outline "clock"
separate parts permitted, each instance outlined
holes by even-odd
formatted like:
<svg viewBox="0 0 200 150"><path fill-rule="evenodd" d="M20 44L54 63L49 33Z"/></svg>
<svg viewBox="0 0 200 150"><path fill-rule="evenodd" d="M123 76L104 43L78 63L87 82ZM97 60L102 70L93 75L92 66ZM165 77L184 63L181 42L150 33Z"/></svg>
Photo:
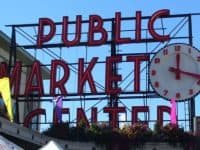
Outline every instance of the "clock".
<svg viewBox="0 0 200 150"><path fill-rule="evenodd" d="M162 97L169 100L173 98L174 98L178 101L182 100L186 100L191 98L196 95L197 95L200 90L200 51L194 47L191 46L187 44L182 43L178 43L176 44L172 44L165 47L160 50L155 54L151 60L149 68L149 77L151 85L155 92Z"/></svg>

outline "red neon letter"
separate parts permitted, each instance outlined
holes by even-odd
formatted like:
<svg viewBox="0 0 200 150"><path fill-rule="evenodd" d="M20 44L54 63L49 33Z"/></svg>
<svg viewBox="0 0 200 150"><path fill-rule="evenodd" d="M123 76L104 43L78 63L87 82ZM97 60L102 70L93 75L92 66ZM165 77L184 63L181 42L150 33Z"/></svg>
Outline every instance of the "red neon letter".
<svg viewBox="0 0 200 150"><path fill-rule="evenodd" d="M122 79L121 75L114 74L113 70L113 66L116 65L117 62L121 62L122 61L122 57L120 56L113 56L111 57L107 57L106 60L106 85L105 89L107 94L119 94L121 92L121 88L119 88L113 87L113 82L117 82L122 80Z"/></svg>
<svg viewBox="0 0 200 150"><path fill-rule="evenodd" d="M14 84L14 95L17 96L19 95L19 90L20 92L19 88L20 88L21 77L21 73L22 69L21 66L22 66L21 62L16 62L15 65L15 67L13 68L11 76L10 75L11 81L10 80L11 84L11 88Z"/></svg>
<svg viewBox="0 0 200 150"><path fill-rule="evenodd" d="M170 36L168 35L161 35L156 32L154 28L154 22L155 22L157 18L162 17L168 16L169 14L169 10L167 9L162 9L164 10L160 10L154 13L150 19L148 23L148 28L150 33L155 40L162 41L162 42L166 41L170 39Z"/></svg>
<svg viewBox="0 0 200 150"><path fill-rule="evenodd" d="M135 40L136 42L140 42L141 40L141 11L136 11L136 18L135 22L136 20L135 34Z"/></svg>
<svg viewBox="0 0 200 150"><path fill-rule="evenodd" d="M40 96L44 95L43 86L42 77L40 69L40 63L39 61L35 61L32 66L32 67L28 80L26 84L25 94L27 97L29 93L30 94L31 91L38 91Z"/></svg>
<svg viewBox="0 0 200 150"><path fill-rule="evenodd" d="M116 128L117 128L118 124L117 126L118 120L118 113L122 113L127 111L126 110L125 107L105 107L104 109L104 113L110 113L112 118L111 119L111 125L113 129Z"/></svg>
<svg viewBox="0 0 200 150"><path fill-rule="evenodd" d="M45 115L45 121L46 119L46 110L44 109L39 108L35 110L34 110L29 113L28 114L25 118L24 121L24 127L27 127L28 128L31 121L34 116L37 116L42 114Z"/></svg>
<svg viewBox="0 0 200 150"><path fill-rule="evenodd" d="M88 45L100 45L106 42L107 38L107 32L103 27L103 21L101 17L96 15L91 15L89 19L89 26ZM95 33L101 33L102 37L101 35L101 39L97 40L95 40Z"/></svg>
<svg viewBox="0 0 200 150"><path fill-rule="evenodd" d="M149 113L149 107L147 106L138 106L136 107L132 107L132 125L135 123L141 122L141 121L138 121L138 113L141 112L145 112ZM143 123L147 124L147 122L146 121L142 121L142 124Z"/></svg>
<svg viewBox="0 0 200 150"><path fill-rule="evenodd" d="M11 86L10 86L11 88L14 84L14 95L17 96L19 95L19 91L21 78L21 62L16 62L14 68L12 70L12 74L10 76L10 82ZM0 67L0 78L4 77L8 77L8 69L7 71L8 66L7 66L6 62L1 62Z"/></svg>
<svg viewBox="0 0 200 150"><path fill-rule="evenodd" d="M93 78L91 74L91 72L98 59L98 57L94 57L89 64L88 67L84 73L84 59L80 58L79 60L78 75L78 93L80 96L83 92L83 87L86 81L88 81L89 84L91 89L92 93L97 93Z"/></svg>
<svg viewBox="0 0 200 150"><path fill-rule="evenodd" d="M160 126L161 125L162 127L163 123L163 113L165 112L169 114L170 114L171 108L167 106L157 106L157 120Z"/></svg>
<svg viewBox="0 0 200 150"><path fill-rule="evenodd" d="M77 127L82 120L85 124L88 129L89 127L89 122L87 118L83 109L81 108L77 108Z"/></svg>
<svg viewBox="0 0 200 150"><path fill-rule="evenodd" d="M116 44L127 43L131 43L131 39L129 38L121 38L120 34L121 30L121 14L122 13L118 12L116 13L115 14L115 40Z"/></svg>
<svg viewBox="0 0 200 150"><path fill-rule="evenodd" d="M50 88L50 95L55 96L55 89L58 88L60 89L61 93L62 96L67 95L67 92L64 85L68 79L70 74L69 68L67 64L64 61L60 60L53 60L51 64L51 73ZM57 77L57 67L60 66L61 66L63 70L64 74L62 79L58 81L56 81Z"/></svg>
<svg viewBox="0 0 200 150"><path fill-rule="evenodd" d="M56 26L52 20L47 18L40 18L39 21L38 35L37 40L37 47L40 48L41 48L43 43L49 41L54 35L56 30ZM49 33L45 35L44 31L45 33L44 27L46 26L48 25L50 29Z"/></svg>
<svg viewBox="0 0 200 150"><path fill-rule="evenodd" d="M74 40L70 41L69 41L67 37L68 37L68 17L63 17L62 33L62 39L64 43L67 47L75 45L79 43L80 42L81 34L81 22L82 18L81 16L77 16L76 19L76 31L74 35L75 35L75 36Z"/></svg>
<svg viewBox="0 0 200 150"><path fill-rule="evenodd" d="M4 77L8 77L8 67L6 62L1 62L0 67L0 78Z"/></svg>
<svg viewBox="0 0 200 150"><path fill-rule="evenodd" d="M149 56L147 55L143 55L139 56L129 56L127 57L127 61L136 63L134 65L134 90L135 92L139 92L140 90L140 65L141 61L147 61L149 60Z"/></svg>

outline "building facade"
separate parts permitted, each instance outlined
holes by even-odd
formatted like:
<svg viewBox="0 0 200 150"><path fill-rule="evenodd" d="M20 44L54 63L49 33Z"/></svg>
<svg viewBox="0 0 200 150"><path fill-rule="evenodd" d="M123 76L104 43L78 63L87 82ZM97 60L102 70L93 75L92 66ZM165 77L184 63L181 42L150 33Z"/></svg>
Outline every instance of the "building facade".
<svg viewBox="0 0 200 150"><path fill-rule="evenodd" d="M14 98L12 95L13 104L14 120L18 123L23 124L25 116L31 111L35 109L40 107L40 102L36 100L40 98L33 98L30 96L24 97L20 97ZM19 88L19 95L23 95L23 94L25 90L26 83L29 73L31 69L31 65L32 63L35 59L32 55L25 51L21 47L17 47L16 52L16 61L21 61L22 63L21 80ZM7 69L9 73L9 70L12 71L14 64L15 63L10 64L12 58L12 60L14 60L13 56L11 59L11 40L6 34L1 31L0 32L0 64L5 63L5 61L8 67ZM43 79L45 79L49 78L49 70L46 68L42 68L42 73ZM32 124L32 128L38 130L39 130L39 125L36 123L39 121L39 117L35 117L37 118L33 118L32 122L35 122L35 124ZM11 88L13 96L13 87L12 90Z"/></svg>

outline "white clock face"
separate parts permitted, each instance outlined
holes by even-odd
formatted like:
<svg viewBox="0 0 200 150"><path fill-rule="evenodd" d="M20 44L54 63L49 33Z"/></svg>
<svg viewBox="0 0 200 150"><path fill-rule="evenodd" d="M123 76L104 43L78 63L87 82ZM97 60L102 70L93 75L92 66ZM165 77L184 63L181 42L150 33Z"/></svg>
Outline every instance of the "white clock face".
<svg viewBox="0 0 200 150"><path fill-rule="evenodd" d="M154 90L161 96L165 98L170 100L170 99L174 98L177 100L185 100L190 98L196 95L200 90L200 53L197 49L186 44L173 44L166 47L160 50L152 59L150 65L149 72L150 82Z"/></svg>

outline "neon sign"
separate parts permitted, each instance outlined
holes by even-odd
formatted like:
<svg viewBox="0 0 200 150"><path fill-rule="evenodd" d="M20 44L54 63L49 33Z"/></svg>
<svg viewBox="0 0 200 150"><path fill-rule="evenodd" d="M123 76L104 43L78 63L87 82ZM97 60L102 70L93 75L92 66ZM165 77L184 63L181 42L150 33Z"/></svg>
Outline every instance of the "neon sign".
<svg viewBox="0 0 200 150"><path fill-rule="evenodd" d="M103 109L104 113L108 113L111 114L112 117L111 122L111 127L114 128L112 129L117 128L118 121L117 117L119 113L124 113L126 112L126 108L124 107L104 107ZM132 119L131 123L134 124L134 123L138 123L138 113L143 112L149 113L149 107L147 106L134 106L133 108L132 106L132 111L131 115ZM24 120L24 126L27 127L28 127L31 122L32 118L38 115L45 115L46 117L46 110L44 109L36 109L29 113ZM170 114L170 107L166 106L157 106L157 122L161 125L163 125L163 116L165 112L169 114ZM83 108L77 108L77 125L82 121L83 121L88 129L90 125L87 117ZM92 123L96 123L98 122L97 109L98 108L94 107L91 110L91 121ZM70 114L70 109L68 108L62 108L62 114ZM53 117L53 123L56 124L58 123L57 116L56 118L56 113L54 110ZM143 123L147 124L147 122L142 122ZM141 120L140 122L141 124Z"/></svg>
<svg viewBox="0 0 200 150"><path fill-rule="evenodd" d="M87 45L90 46L95 46L105 44L106 41L108 41L108 32L103 26L103 20L100 16L96 15L90 15L89 20L89 24L87 37L88 37L87 41ZM136 11L135 22L135 36L133 31L133 37L121 37L121 13L119 12L118 11L115 15L114 22L114 32L115 36L114 41L115 44L134 43L140 43L142 39L141 36L141 29L142 15L141 11ZM39 24L37 40L37 48L41 48L45 42L47 42L51 40L54 36L56 32L56 25L53 20L52 20L48 18L40 18L39 20ZM73 40L69 40L68 37L69 32L68 29L68 17L63 17L62 26L62 32L61 39L64 44L66 47L75 46L79 44L81 40L82 22L82 15L81 17L80 15L76 17L76 23L75 36ZM161 35L156 32L154 28L154 24L157 19L161 17L165 17L169 16L169 10L165 9L156 12L151 16L148 22L148 30L150 34L156 41L160 41L162 42L166 41L170 39L170 35ZM95 34L98 33L102 35L99 39L95 39ZM49 34L45 33L45 27L50 29L49 30ZM133 21L133 25L134 27L134 23Z"/></svg>
<svg viewBox="0 0 200 150"><path fill-rule="evenodd" d="M129 38L122 36L122 31L121 31L123 19L120 12L115 13L115 17L112 21L113 25L112 28L113 38L109 40L109 33L104 26L104 19L97 15L90 15L88 21L84 21L80 15L76 17L75 26L75 33L73 39L69 37L69 20L67 16L64 16L61 24L62 28L60 39L61 43L66 47L78 46L85 39L87 46L96 46L103 45L109 42L116 44L141 43L149 39L143 38L141 34L142 30L142 19L143 19L141 11L136 11L136 13L132 23L134 30ZM128 62L133 64L132 70L134 70L133 77L134 75L133 87L132 92L139 93L140 91L140 74L141 62L148 62L150 58L149 54L135 54L133 55L129 55L122 59L122 56L118 55L114 56L107 56L105 59L105 87L104 94L109 95L120 95L122 91L121 87L114 87L113 83L122 81L122 74L113 74L113 65L123 62ZM65 87L70 76L70 71L69 64L63 60L51 60L50 81L49 96L56 96L56 89L60 89L60 95L67 96L68 94L67 88ZM83 88L87 81L92 95L99 94L94 82L95 78L92 73L98 62L99 57L93 57L88 64L86 68L84 65L87 61L83 58L78 58L78 66L77 89L76 94L80 96L85 94ZM31 68L32 68L28 76L23 94L23 96L27 96L33 92L37 92L40 97L44 96L44 88L41 70L41 63L38 61L34 61ZM56 34L57 28L57 23L48 18L40 18L39 20L37 33L36 48L41 49L50 42ZM170 13L169 9L165 9L154 12L156 13L149 17L146 25L147 26L147 30L154 42L163 42L167 41L171 38L170 35L159 34L154 27L156 20L163 17L168 17ZM14 90L14 96L19 96L21 79L22 66L22 62L16 62L13 67L12 71L10 74L11 82L11 86ZM109 113L112 117L111 123L113 128L117 128L117 115L126 111L125 107L105 107L103 109L104 113ZM149 112L149 107L147 106L132 107L132 124L137 122L137 118L138 112ZM27 126L35 115L46 114L45 109L37 109L26 116L24 125ZM157 106L157 119L162 124L163 116L163 112L169 112L170 108L166 106ZM88 120L82 108L77 108L77 122L84 120L89 127ZM3 62L0 65L0 76L8 76L7 68L7 64ZM87 39L82 37L82 30L84 22L88 23ZM92 108L91 114L92 122L97 122L97 108ZM57 68L59 67L63 68L63 75L61 79L57 80ZM65 114L70 114L70 108L63 108L62 112ZM55 124L57 121L55 114L53 120Z"/></svg>

